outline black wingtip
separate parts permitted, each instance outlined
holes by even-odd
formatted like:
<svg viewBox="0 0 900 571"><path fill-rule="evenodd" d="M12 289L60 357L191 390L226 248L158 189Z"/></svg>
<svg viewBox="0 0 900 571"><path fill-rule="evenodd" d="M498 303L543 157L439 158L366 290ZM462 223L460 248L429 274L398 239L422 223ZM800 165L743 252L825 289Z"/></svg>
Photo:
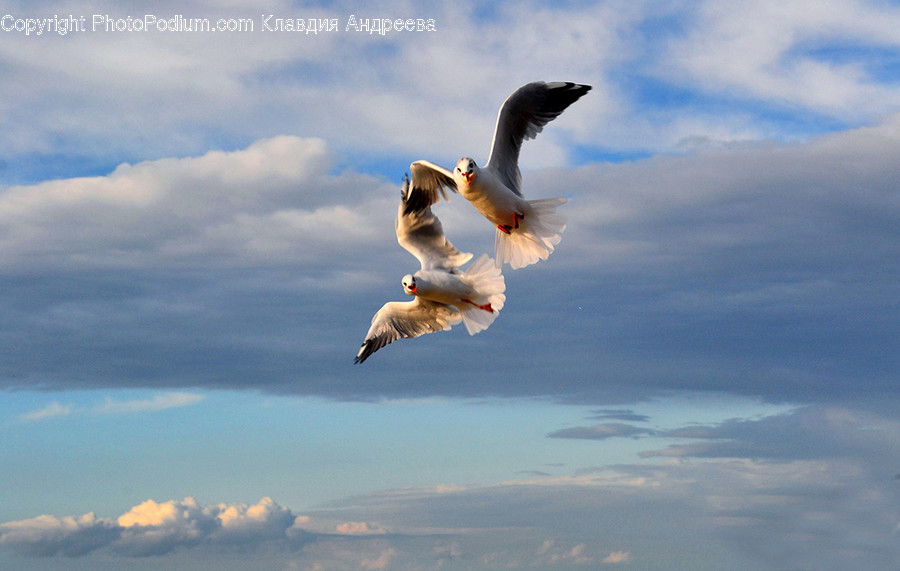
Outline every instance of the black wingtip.
<svg viewBox="0 0 900 571"><path fill-rule="evenodd" d="M554 97L560 98L559 102L567 107L579 99L591 90L592 86L584 84L579 84L572 82L562 82L563 85L553 87L550 91Z"/></svg>
<svg viewBox="0 0 900 571"><path fill-rule="evenodd" d="M427 196L422 192L411 192L411 186L410 189L404 197L404 215L406 215L424 210L430 206L430 202Z"/></svg>
<svg viewBox="0 0 900 571"><path fill-rule="evenodd" d="M405 202L409 194L410 188L410 181L408 173L405 173L401 189L401 199Z"/></svg>
<svg viewBox="0 0 900 571"><path fill-rule="evenodd" d="M379 348L370 339L365 341L364 341L357 355L354 359L354 365L362 363Z"/></svg>

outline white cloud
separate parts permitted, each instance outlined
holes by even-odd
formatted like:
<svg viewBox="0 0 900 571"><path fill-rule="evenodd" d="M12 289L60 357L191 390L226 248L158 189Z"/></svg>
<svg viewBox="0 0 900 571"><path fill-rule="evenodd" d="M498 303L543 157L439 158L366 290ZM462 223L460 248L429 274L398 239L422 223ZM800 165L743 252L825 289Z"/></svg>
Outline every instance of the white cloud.
<svg viewBox="0 0 900 571"><path fill-rule="evenodd" d="M606 564L621 564L630 562L631 558L630 552L624 551L617 551L611 553L601 561Z"/></svg>
<svg viewBox="0 0 900 571"><path fill-rule="evenodd" d="M854 1L782 3L765 0L727 7L714 2L701 3L691 14L689 32L684 36L672 40L660 66L660 72L674 81L694 81L710 91L723 90L740 97L752 97L778 104L800 105L816 111L863 120L896 111L897 86L867 69L867 58L851 56L847 61L829 59L828 51L835 47L864 46L870 50L896 50L900 45L893 31L900 23L900 12L893 6Z"/></svg>
<svg viewBox="0 0 900 571"><path fill-rule="evenodd" d="M743 422L732 421L671 434L670 438L724 441L727 448L714 455L700 449L697 455L578 470L577 475L536 477L484 485L416 488L360 494L301 516L266 497L252 505L238 503L202 504L192 499L142 502L116 518L45 516L0 524L0 545L30 556L96 557L126 563L129 558L155 555L161 564L201 559L230 569L242 563L228 559L235 547L279 567L344 569L415 568L443 563L488 569L521 568L584 568L601 565L684 570L718 566L741 571L783 565L800 568L885 568L900 555L896 541L898 505L895 498L898 428L893 410L811 407ZM585 456L587 462L603 456L602 443L591 443L599 450ZM831 449L818 443L833 442Z"/></svg>
<svg viewBox="0 0 900 571"><path fill-rule="evenodd" d="M91 513L78 517L67 516L62 518L46 515L31 519L0 524L0 544L32 556L50 556L54 555L83 556L97 550L106 550L124 557L161 556L176 550L204 545L260 545L268 541L303 542L303 532L294 531L288 534L297 516L266 497L254 505L234 504L202 505L192 498L160 502L149 500L136 506L115 519L98 517Z"/></svg>
<svg viewBox="0 0 900 571"><path fill-rule="evenodd" d="M390 567L391 563L395 558L397 554L396 550L391 548L383 551L374 561L367 558L362 560L361 568L369 570L386 569Z"/></svg>
<svg viewBox="0 0 900 571"><path fill-rule="evenodd" d="M387 532L378 526L365 522L344 522L336 526L336 531L341 534L352 535L364 535L383 534Z"/></svg>
<svg viewBox="0 0 900 571"><path fill-rule="evenodd" d="M150 399L123 401L118 401L108 398L104 404L95 408L94 412L102 414L127 414L143 412L151 412L194 405L207 398L202 394L173 392L157 395Z"/></svg>
<svg viewBox="0 0 900 571"><path fill-rule="evenodd" d="M162 411L173 408L178 408L195 405L205 400L206 396L197 393L171 392L159 394L147 399L139 399L124 401L117 401L111 398L106 398L103 404L87 407L81 407L70 404L63 405L55 401L41 409L18 416L20 421L39 421L66 416L92 414L131 414Z"/></svg>
<svg viewBox="0 0 900 571"><path fill-rule="evenodd" d="M372 192L383 184L371 178L352 174L337 176L327 174L329 154L322 140L279 137L257 142L243 150L232 152L211 151L200 157L158 160L120 166L107 176L59 180L9 188L0 195L0 218L8 235L0 249L5 267L129 268L171 265L273 264L288 261L310 263L374 237L390 237L396 194ZM373 211L386 213L381 217L367 214Z"/></svg>
<svg viewBox="0 0 900 571"><path fill-rule="evenodd" d="M74 408L72 405L63 405L55 401L42 408L42 409L21 415L19 419L26 421L35 421L69 415L73 412Z"/></svg>

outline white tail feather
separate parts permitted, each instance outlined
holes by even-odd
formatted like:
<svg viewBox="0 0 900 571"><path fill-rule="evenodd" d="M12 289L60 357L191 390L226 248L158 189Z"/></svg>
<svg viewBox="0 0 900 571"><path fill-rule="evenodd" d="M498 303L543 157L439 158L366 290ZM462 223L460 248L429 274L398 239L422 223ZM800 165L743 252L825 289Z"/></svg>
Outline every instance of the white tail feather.
<svg viewBox="0 0 900 571"><path fill-rule="evenodd" d="M468 333L473 335L488 328L497 317L505 302L505 280L500 270L487 255L483 253L463 275L476 293L475 299L468 300L472 303L460 303L458 308Z"/></svg>
<svg viewBox="0 0 900 571"><path fill-rule="evenodd" d="M546 260L560 241L562 233L565 229L565 217L557 212L557 208L568 201L565 197L527 201L531 211L521 220L518 228L514 229L508 234L498 229L495 244L495 256L497 267L507 262L513 270L533 264L540 260Z"/></svg>

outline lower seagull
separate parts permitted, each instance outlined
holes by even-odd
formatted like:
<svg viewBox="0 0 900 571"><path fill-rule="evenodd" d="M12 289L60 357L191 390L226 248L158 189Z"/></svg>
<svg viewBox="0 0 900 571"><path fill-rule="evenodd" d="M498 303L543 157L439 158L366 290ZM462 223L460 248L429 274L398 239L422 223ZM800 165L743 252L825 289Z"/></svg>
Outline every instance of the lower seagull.
<svg viewBox="0 0 900 571"><path fill-rule="evenodd" d="M414 168L412 185L408 177L404 179L397 219L395 225L398 242L420 261L421 269L414 274L407 274L402 280L404 292L416 298L407 302L388 302L375 314L367 334L354 362L362 363L374 352L400 338L410 338L448 329L462 320L470 336L487 329L497 317L505 302L505 280L500 270L486 254L481 256L465 271L460 271L459 266L469 261L473 255L460 252L445 238L440 220L432 213L431 206L437 199L437 194L424 194L418 191L417 177L434 175Z"/></svg>

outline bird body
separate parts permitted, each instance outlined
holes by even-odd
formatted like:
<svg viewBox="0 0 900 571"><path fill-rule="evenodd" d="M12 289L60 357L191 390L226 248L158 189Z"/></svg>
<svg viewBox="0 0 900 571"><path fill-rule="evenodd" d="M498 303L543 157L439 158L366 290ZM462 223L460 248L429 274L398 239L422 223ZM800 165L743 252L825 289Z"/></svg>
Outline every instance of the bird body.
<svg viewBox="0 0 900 571"><path fill-rule="evenodd" d="M501 107L497 121L489 159L482 169L469 157L461 158L452 172L427 161L415 161L410 168L429 172L428 178L422 177L424 184L436 201L438 189L446 197L445 188L460 192L482 215L497 227L495 246L495 260L499 267L508 262L513 269L526 266L548 257L560 240L565 227L565 218L555 210L568 200L562 197L549 199L525 200L521 192L521 175L518 165L519 154L523 141L535 137L544 126L590 90L591 86L565 82L546 83L534 82L522 86L509 96Z"/></svg>
<svg viewBox="0 0 900 571"><path fill-rule="evenodd" d="M525 199L508 188L497 175L489 169L481 169L470 158L462 158L454 172L454 180L461 195L467 200L486 218L497 226L513 229L518 226L517 222L530 213L530 207ZM471 164L471 174L467 177L460 173L460 168L468 168Z"/></svg>
<svg viewBox="0 0 900 571"><path fill-rule="evenodd" d="M374 352L400 338L411 338L434 332L445 330L462 321L471 336L490 326L496 318L505 301L505 281L500 270L487 255L483 255L464 272L458 267L471 260L472 254L459 252L445 237L440 221L432 212L430 206L436 198L436 193L422 192L416 174L422 172L412 168L413 180L405 179L395 226L398 242L420 261L421 269L414 274L407 274L402 280L404 291L415 299L405 302L394 301L385 303L374 316L364 341L355 359L355 363L362 363Z"/></svg>
<svg viewBox="0 0 900 571"><path fill-rule="evenodd" d="M505 281L500 270L487 255L481 255L466 272L462 273L439 270L421 270L412 275L405 276L403 280L404 289L409 294L431 301L456 307L468 332L473 335L485 329L494 321L505 302Z"/></svg>
<svg viewBox="0 0 900 571"><path fill-rule="evenodd" d="M462 320L471 336L491 326L505 302L505 281L500 269L505 262L515 269L547 258L559 242L566 222L556 209L568 200L563 197L527 200L522 195L518 159L522 141L535 137L544 126L590 90L590 86L566 82L533 82L519 88L501 105L489 158L482 169L470 158L461 158L452 172L426 160L415 161L410 165L411 179L405 178L395 227L398 243L419 259L421 270L403 277L404 291L415 299L405 302L387 302L375 315L354 363L362 363L374 352L400 338L409 338L448 329ZM495 261L484 254L464 272L459 268L473 256L459 251L445 238L440 222L431 210L431 205L447 195L447 189L458 192L496 227Z"/></svg>

